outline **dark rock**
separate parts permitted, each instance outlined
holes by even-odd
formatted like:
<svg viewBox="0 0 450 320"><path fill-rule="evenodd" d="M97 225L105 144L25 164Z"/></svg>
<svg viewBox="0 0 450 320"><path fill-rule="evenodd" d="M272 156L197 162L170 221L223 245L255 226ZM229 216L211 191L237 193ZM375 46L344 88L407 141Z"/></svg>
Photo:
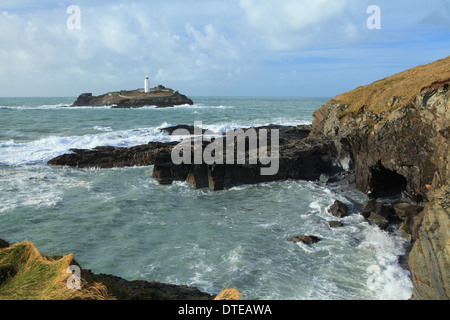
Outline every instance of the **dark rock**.
<svg viewBox="0 0 450 320"><path fill-rule="evenodd" d="M371 223L375 224L381 228L381 229L385 229L389 223L395 221L396 217L392 208L389 206L375 200L370 200L363 209L360 214L365 218L369 220Z"/></svg>
<svg viewBox="0 0 450 320"><path fill-rule="evenodd" d="M321 174L319 178L319 180L321 183L325 183L325 185L328 181L329 183L330 177L330 176L326 174Z"/></svg>
<svg viewBox="0 0 450 320"><path fill-rule="evenodd" d="M394 204L394 210L396 214L402 221L400 225L400 229L402 230L402 235L407 238L411 241L417 239L420 226L422 225L422 221L424 216L423 211L424 207L405 203Z"/></svg>
<svg viewBox="0 0 450 320"><path fill-rule="evenodd" d="M197 189L208 188L210 185L208 174L208 169L206 165L194 165L196 166L191 166L186 178L186 182L190 183L193 187Z"/></svg>
<svg viewBox="0 0 450 320"><path fill-rule="evenodd" d="M339 171L334 165L333 156L336 152L333 141L325 138L307 138L312 126L296 126L286 127L274 125L254 128L258 135L264 130L268 130L268 143L270 152L272 130L279 130L279 159L278 172L273 175L265 175L261 173L262 168L270 166L259 163L255 164L249 164L250 151L247 144L245 155L245 163L237 164L237 143L235 143L234 163L227 163L226 154L228 139L224 140L224 153L223 164L185 164L177 166L172 163L171 152L178 142L166 143L152 142L146 145L142 145L129 148L109 147L98 147L91 150L72 149L70 154L65 154L50 160L48 165L70 166L81 168L105 168L154 165L153 176L160 184L169 184L175 181L187 181L197 188L209 187L213 190L221 190L243 184L251 184L290 179L297 179L317 181L321 174ZM176 129L184 129L191 134L195 127L179 125L174 127L160 129L172 135ZM218 138L214 139L201 141L202 151ZM194 151L196 144L192 142L190 150ZM193 163L193 153L192 153L191 163Z"/></svg>
<svg viewBox="0 0 450 320"><path fill-rule="evenodd" d="M330 227L333 228L337 228L342 227L345 225L342 222L338 221L330 221L328 222Z"/></svg>
<svg viewBox="0 0 450 320"><path fill-rule="evenodd" d="M385 217L379 214L373 212L372 211L367 219L372 223L376 225L381 229L383 230L386 229L389 223L389 220Z"/></svg>
<svg viewBox="0 0 450 320"><path fill-rule="evenodd" d="M172 184L175 181L185 181L188 177L190 166L182 165L176 165L167 161L166 163L154 165L153 173L153 177L159 184L166 185Z"/></svg>
<svg viewBox="0 0 450 320"><path fill-rule="evenodd" d="M279 130L279 161L278 172L274 175L261 175L261 169L268 166L260 163L254 164L249 164L249 159L250 151L247 144L245 156L245 163L241 164L237 163L236 149L238 145L234 144L235 152L234 157L235 161L231 164L227 163L226 154L227 149L226 144L231 142L224 136L224 154L222 163L218 163L210 165L204 164L193 164L186 175L189 176L188 182L197 188L206 185L205 180L205 172L203 167L207 167L208 185L211 190L221 190L238 185L259 183L290 179L297 179L317 181L322 173L332 172L336 169L333 164L334 145L331 140L325 139L310 139L306 137L310 131L310 126L302 126L286 127L271 125L269 126L254 128L258 135L264 129L268 130L269 148L270 150L270 138L272 135L272 130ZM203 151L212 142L210 141L203 141ZM189 131L193 131L193 127L186 127L182 126L180 127ZM171 178L167 176L165 182ZM174 132L170 128L168 132ZM201 168L196 168L196 166L201 166ZM174 176L174 181L178 180ZM158 170L157 166L154 170Z"/></svg>
<svg viewBox="0 0 450 320"><path fill-rule="evenodd" d="M360 213L363 217L367 219L370 215L371 213L375 213L384 217L387 218L389 217L391 212L391 208L390 208L381 202L373 199L368 201Z"/></svg>
<svg viewBox="0 0 450 320"><path fill-rule="evenodd" d="M202 133L205 133L207 130L189 125L177 125L175 126L168 127L162 128L161 127L160 132L164 132L170 134L168 135L173 135L176 130L181 130L181 129L186 131L190 133L189 134L193 135L196 128Z"/></svg>
<svg viewBox="0 0 450 320"><path fill-rule="evenodd" d="M10 245L10 243L0 238L0 249L8 248Z"/></svg>
<svg viewBox="0 0 450 320"><path fill-rule="evenodd" d="M77 99L73 105L74 106L89 106L93 98L93 97L92 93L82 93Z"/></svg>
<svg viewBox="0 0 450 320"><path fill-rule="evenodd" d="M337 217L338 217L342 218L347 216L348 214L348 207L343 203L338 200L336 200L333 204L328 210L328 212Z"/></svg>
<svg viewBox="0 0 450 320"><path fill-rule="evenodd" d="M409 217L413 217L419 214L425 209L421 206L411 204L407 203L397 203L399 204L394 204L394 210L398 217L403 220L404 219Z"/></svg>
<svg viewBox="0 0 450 320"><path fill-rule="evenodd" d="M301 236L296 236L292 237L289 241L297 243L298 242L300 242L308 244L314 244L320 241L321 239L315 236L305 235Z"/></svg>
<svg viewBox="0 0 450 320"><path fill-rule="evenodd" d="M154 281L145 281L139 280L129 281L116 276L103 274L95 274L86 269L82 269L81 275L90 285L96 282L105 285L109 293L119 300L211 300L215 297L201 291L194 287L190 287L183 285L178 285L166 284Z"/></svg>

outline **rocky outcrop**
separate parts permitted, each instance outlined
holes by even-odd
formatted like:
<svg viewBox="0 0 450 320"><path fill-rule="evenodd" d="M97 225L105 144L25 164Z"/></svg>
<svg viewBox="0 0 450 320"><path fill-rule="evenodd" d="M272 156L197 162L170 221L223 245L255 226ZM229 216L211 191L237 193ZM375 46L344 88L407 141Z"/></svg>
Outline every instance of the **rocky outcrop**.
<svg viewBox="0 0 450 320"><path fill-rule="evenodd" d="M276 181L289 179L318 180L323 172L333 175L341 169L335 165L334 157L335 153L334 144L328 138L322 137L308 138L311 128L310 126L293 126L289 127L275 126L253 128L259 136L261 130L268 130L270 137L272 130L279 130L279 163L277 172L272 175L263 175L260 170L269 166L260 162L250 165L249 154L254 150L246 149L245 158L245 163L239 164L236 157L237 153L235 149L233 164L226 160L226 142L223 143L223 160L221 164L208 164L204 162L194 165L194 149L191 153L190 164L184 164L176 165L171 162L156 162L154 168L153 177L161 184L170 184L174 181L186 181L196 188L209 188L213 190L223 190L237 185ZM215 141L204 141L200 144L202 154ZM269 138L267 149L270 154L271 141ZM262 147L260 145L256 153L259 153ZM228 137L224 136L216 139L225 139ZM195 143L191 142L192 148L195 148Z"/></svg>
<svg viewBox="0 0 450 320"><path fill-rule="evenodd" d="M340 221L328 221L328 223L331 229L332 228L339 228L344 226L344 224Z"/></svg>
<svg viewBox="0 0 450 320"><path fill-rule="evenodd" d="M270 153L272 144L270 139L272 130L278 130L279 136L279 158L278 171L272 175L263 175L261 170L271 165L260 162L250 165L249 156L251 150L246 146L244 163L238 164L237 141L234 145L234 161L229 164L226 159L226 143L223 144L223 164L207 164L203 162L196 164L194 160L195 148L199 147L192 141L191 146L192 150L190 163L174 164L171 157L174 148L179 142L163 143L153 142L143 145L127 148L102 146L91 150L79 149L72 149L70 153L59 156L49 161L48 165L69 166L80 168L105 168L154 165L153 178L161 184L170 184L175 181L186 181L196 188L209 188L213 190L221 190L243 184L251 184L289 179L318 180L323 173L327 173L332 176L341 169L335 165L335 147L332 140L325 137L308 138L311 131L311 126L281 126L273 125L247 129L255 129L257 138L262 129L268 131L268 140L267 153ZM202 154L218 139L226 139L226 135L212 139L204 139L199 144ZM160 130L174 135L176 129L183 129L190 133L194 133L194 127L181 125ZM258 155L261 150L260 146L256 146ZM206 132L203 128L201 132ZM190 142L189 138L185 141Z"/></svg>
<svg viewBox="0 0 450 320"><path fill-rule="evenodd" d="M337 200L336 200L328 210L328 212L337 217L343 218L347 216L348 214L348 207L343 203Z"/></svg>
<svg viewBox="0 0 450 320"><path fill-rule="evenodd" d="M171 152L176 143L170 143L150 142L150 143L129 148L123 147L118 147L100 146L93 149L70 149L71 153L61 155L48 161L48 165L61 166L69 166L79 168L113 168L139 166L149 166L159 162L168 162L171 158Z"/></svg>
<svg viewBox="0 0 450 320"><path fill-rule="evenodd" d="M90 270L82 269L81 273L83 278L88 284L97 283L103 284L114 298L120 300L193 300L211 300L215 297L207 293L203 292L196 288L183 285L166 284L155 281L147 281L139 280L129 281L113 275L99 274L95 274Z"/></svg>
<svg viewBox="0 0 450 320"><path fill-rule="evenodd" d="M374 198L379 198L402 195L404 202L415 203L425 207L422 211L411 208L406 214L405 206L395 206L396 216L402 220L403 231L409 234L414 245L409 257L409 264L414 284L413 298L422 299L450 299L449 273L449 250L450 236L448 230L450 215L448 203L448 187L450 179L450 89L450 56L428 65L415 68L338 96L334 98L314 113L313 127L311 136L316 137L326 136L334 140L338 160L345 169L355 171L357 188ZM387 213L372 203L373 209L367 209L364 214L373 221L383 227L388 219Z"/></svg>
<svg viewBox="0 0 450 320"><path fill-rule="evenodd" d="M84 93L79 96L72 106L90 106L94 107L99 106L111 106L114 108L137 108L147 106L155 106L159 108L163 108L172 107L178 105L193 105L193 101L187 97L174 90L166 88L161 85L150 90L150 93L146 93L141 90L137 90L127 91L123 90L119 92L112 92L98 96L93 96L92 93Z"/></svg>
<svg viewBox="0 0 450 320"><path fill-rule="evenodd" d="M10 243L5 240L4 240L0 238L0 249L7 248L10 246Z"/></svg>

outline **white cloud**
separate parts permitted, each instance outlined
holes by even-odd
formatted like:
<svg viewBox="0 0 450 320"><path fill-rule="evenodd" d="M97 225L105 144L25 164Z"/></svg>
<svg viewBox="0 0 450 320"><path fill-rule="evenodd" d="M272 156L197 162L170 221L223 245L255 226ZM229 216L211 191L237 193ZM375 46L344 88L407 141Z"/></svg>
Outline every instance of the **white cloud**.
<svg viewBox="0 0 450 320"><path fill-rule="evenodd" d="M344 13L345 9L348 9L350 5L356 3L352 0L316 0L312 1L308 0L285 0L281 1L269 0L240 0L240 6L245 13L249 23L259 35L261 41L265 42L268 48L275 50L286 50L298 48L306 48L317 44L330 43L331 38L337 41L345 40L349 38L349 29L351 33L350 39L355 36L355 25Z"/></svg>
<svg viewBox="0 0 450 320"><path fill-rule="evenodd" d="M68 16L66 9L72 2L64 0L23 1L3 0L0 9L0 95L16 95L21 93L24 80L35 83L28 95L76 95L87 90L99 94L109 90L130 89L142 86L142 78L149 74L153 84L164 84L185 92L193 91L197 94L219 94L225 88L232 94L253 82L273 89L272 79L277 79L280 88L291 86L293 82L311 78L302 72L335 72L346 60L346 69L355 65L353 57L362 65L381 60L403 61L400 53L396 59L387 53L408 50L403 48L384 50L386 43L402 42L405 38L415 39L416 33L408 28L416 25L429 15L428 23L433 24L433 11L440 11L435 16L449 17L448 2L435 0L424 8L423 2L414 0L409 4L414 10L403 10L404 4L394 1L379 3L382 8L383 28L380 32L371 32L364 26L367 18L366 7L373 2L366 0L239 0L230 1L212 0L134 1L78 0L81 11L81 30L69 30L66 25ZM380 48L362 50L361 45L381 42ZM407 56L412 62L417 61L418 54ZM425 32L420 41L427 41ZM444 19L440 25L449 26Z"/></svg>

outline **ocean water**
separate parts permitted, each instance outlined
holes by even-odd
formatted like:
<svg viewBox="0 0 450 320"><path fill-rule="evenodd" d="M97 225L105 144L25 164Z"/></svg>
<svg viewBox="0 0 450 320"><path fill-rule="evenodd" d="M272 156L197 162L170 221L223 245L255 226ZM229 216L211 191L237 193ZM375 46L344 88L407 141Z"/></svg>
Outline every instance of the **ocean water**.
<svg viewBox="0 0 450 320"><path fill-rule="evenodd" d="M237 187L223 191L195 190L187 183L176 183L170 186L160 186L152 178L152 167L138 167L118 169L81 169L47 166L47 161L74 148L92 148L98 146L132 146L155 141L171 141L170 137L158 131L163 127L200 121L209 129L220 130L270 124L293 125L312 123L312 114L329 98L286 98L194 97L195 105L163 109L148 107L139 109L83 108L67 108L76 98L0 98L0 237L11 242L32 241L43 254L61 254L74 253L76 259L83 267L98 273L113 274L129 280L143 280L194 286L213 295L228 285L238 288L246 299L285 300L346 300L409 299L412 287L410 273L399 266L398 257L404 253L405 242L396 231L388 233L370 225L357 213L366 197L358 192L345 192L304 181L282 181ZM332 217L326 210L337 199L347 204L352 214L342 219ZM318 236L323 240L313 246L292 243L287 239L304 233ZM343 220L344 228L330 229L328 220Z"/></svg>

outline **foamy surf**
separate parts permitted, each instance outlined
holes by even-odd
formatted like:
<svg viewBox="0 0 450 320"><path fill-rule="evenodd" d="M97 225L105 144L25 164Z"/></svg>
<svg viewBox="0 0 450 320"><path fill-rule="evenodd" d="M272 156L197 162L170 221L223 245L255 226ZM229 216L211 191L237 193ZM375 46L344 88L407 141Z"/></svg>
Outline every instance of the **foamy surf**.
<svg viewBox="0 0 450 320"><path fill-rule="evenodd" d="M402 268L398 262L398 257L404 253L404 249L402 245L403 242L399 235L393 234L389 234L376 227L372 227L367 231L365 241L360 245L369 248L375 252L377 261L372 265L367 268L367 286L379 300L406 300L410 298L412 290L411 275L409 271Z"/></svg>
<svg viewBox="0 0 450 320"><path fill-rule="evenodd" d="M100 146L130 147L154 141L171 141L172 139L166 134L158 130L162 127L156 127L114 131L109 127L96 126L95 130L103 132L96 134L90 134L79 136L59 137L61 136L52 136L29 142L16 142L12 140L4 141L0 141L0 164L13 166L34 164L39 163L46 162L53 158L65 153L69 153L71 149L91 149Z"/></svg>

